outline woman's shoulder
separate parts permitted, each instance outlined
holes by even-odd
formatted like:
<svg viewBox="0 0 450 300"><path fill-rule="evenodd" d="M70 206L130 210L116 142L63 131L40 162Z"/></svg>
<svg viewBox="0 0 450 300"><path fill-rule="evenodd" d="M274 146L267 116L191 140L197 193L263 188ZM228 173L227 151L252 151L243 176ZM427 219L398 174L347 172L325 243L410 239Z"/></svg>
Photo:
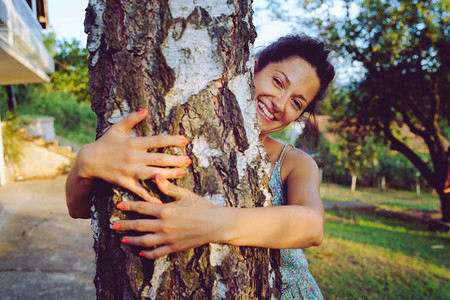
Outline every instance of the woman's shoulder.
<svg viewBox="0 0 450 300"><path fill-rule="evenodd" d="M301 177L305 176L310 177L315 177L319 175L319 169L317 164L313 158L303 150L293 147L286 155L285 159L282 165L282 177L286 178L288 176L293 173Z"/></svg>
<svg viewBox="0 0 450 300"><path fill-rule="evenodd" d="M285 144L271 137L267 137L266 139L266 143L264 144L265 148L266 151L270 158L273 163L279 160L282 154Z"/></svg>

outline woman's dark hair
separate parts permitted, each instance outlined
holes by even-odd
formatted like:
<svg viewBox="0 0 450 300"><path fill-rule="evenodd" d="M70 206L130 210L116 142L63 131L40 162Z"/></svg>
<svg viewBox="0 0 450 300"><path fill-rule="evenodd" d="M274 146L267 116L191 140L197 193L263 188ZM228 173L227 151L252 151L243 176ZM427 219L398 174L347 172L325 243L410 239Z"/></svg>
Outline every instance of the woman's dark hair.
<svg viewBox="0 0 450 300"><path fill-rule="evenodd" d="M320 82L319 90L316 96L306 108L298 120L299 121L305 121L305 128L309 135L317 138L319 134L315 117L318 110L318 102L325 98L327 89L335 75L334 68L328 60L329 50L325 48L325 44L318 40L301 33L302 34L288 35L280 38L256 54L256 58L259 62L256 66L255 73L259 72L271 63L277 63L289 58L297 56L308 62L315 70ZM306 111L310 116L303 116Z"/></svg>

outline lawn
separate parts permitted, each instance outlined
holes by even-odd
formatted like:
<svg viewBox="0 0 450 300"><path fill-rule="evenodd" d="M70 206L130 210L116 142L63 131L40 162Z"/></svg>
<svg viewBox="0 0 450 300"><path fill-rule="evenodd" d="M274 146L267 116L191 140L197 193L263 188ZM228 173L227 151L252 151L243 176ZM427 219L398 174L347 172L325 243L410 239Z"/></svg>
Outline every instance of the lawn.
<svg viewBox="0 0 450 300"><path fill-rule="evenodd" d="M381 192L378 188L359 188L353 193L351 193L349 187L346 187L333 184L321 184L321 194L324 201L352 201L369 203L381 208L385 208L391 210L399 211L411 209L432 210L436 210L440 209L440 204L438 196L428 192L422 192L421 197L417 198L415 191L406 191L389 189L385 192Z"/></svg>
<svg viewBox="0 0 450 300"><path fill-rule="evenodd" d="M450 299L450 259L448 253L450 246L450 238L449 234L428 232L425 225L411 222L407 223L383 216L376 212L357 212L349 210L327 209L324 241L321 246L308 249L304 252L309 261L311 270L323 292L325 299ZM322 189L323 200L356 201L365 202L382 206L386 209L390 208L406 210L411 209L422 209L433 210L439 207L439 200L434 195L426 195L421 199L417 199L413 193L401 191L390 191L382 193L372 189L365 189L354 194L348 193L346 188L325 184Z"/></svg>

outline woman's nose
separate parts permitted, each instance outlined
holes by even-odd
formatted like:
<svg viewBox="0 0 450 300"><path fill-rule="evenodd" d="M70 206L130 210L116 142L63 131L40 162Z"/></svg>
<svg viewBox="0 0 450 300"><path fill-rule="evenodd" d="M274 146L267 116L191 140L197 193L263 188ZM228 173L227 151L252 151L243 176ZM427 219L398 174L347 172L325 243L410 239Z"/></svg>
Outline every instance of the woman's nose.
<svg viewBox="0 0 450 300"><path fill-rule="evenodd" d="M272 99L272 106L275 112L279 112L284 111L285 108L289 98L285 93L280 93L280 94L273 98Z"/></svg>

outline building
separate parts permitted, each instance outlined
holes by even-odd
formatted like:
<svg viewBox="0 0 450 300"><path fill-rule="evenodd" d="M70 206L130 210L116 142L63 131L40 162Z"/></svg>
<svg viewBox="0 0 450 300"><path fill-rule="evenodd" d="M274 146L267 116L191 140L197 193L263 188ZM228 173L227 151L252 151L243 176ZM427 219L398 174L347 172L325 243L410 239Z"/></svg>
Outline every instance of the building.
<svg viewBox="0 0 450 300"><path fill-rule="evenodd" d="M0 85L5 85L48 82L49 78L47 74L54 71L54 64L50 55L43 44L42 29L48 29L48 21L46 0L0 0Z"/></svg>
<svg viewBox="0 0 450 300"><path fill-rule="evenodd" d="M48 29L48 17L46 0L0 0L0 86L7 86L17 84L40 83L49 82L48 74L54 72L54 63L51 56L44 46L43 41L42 29ZM5 184L4 165L3 146L0 133L0 185Z"/></svg>

